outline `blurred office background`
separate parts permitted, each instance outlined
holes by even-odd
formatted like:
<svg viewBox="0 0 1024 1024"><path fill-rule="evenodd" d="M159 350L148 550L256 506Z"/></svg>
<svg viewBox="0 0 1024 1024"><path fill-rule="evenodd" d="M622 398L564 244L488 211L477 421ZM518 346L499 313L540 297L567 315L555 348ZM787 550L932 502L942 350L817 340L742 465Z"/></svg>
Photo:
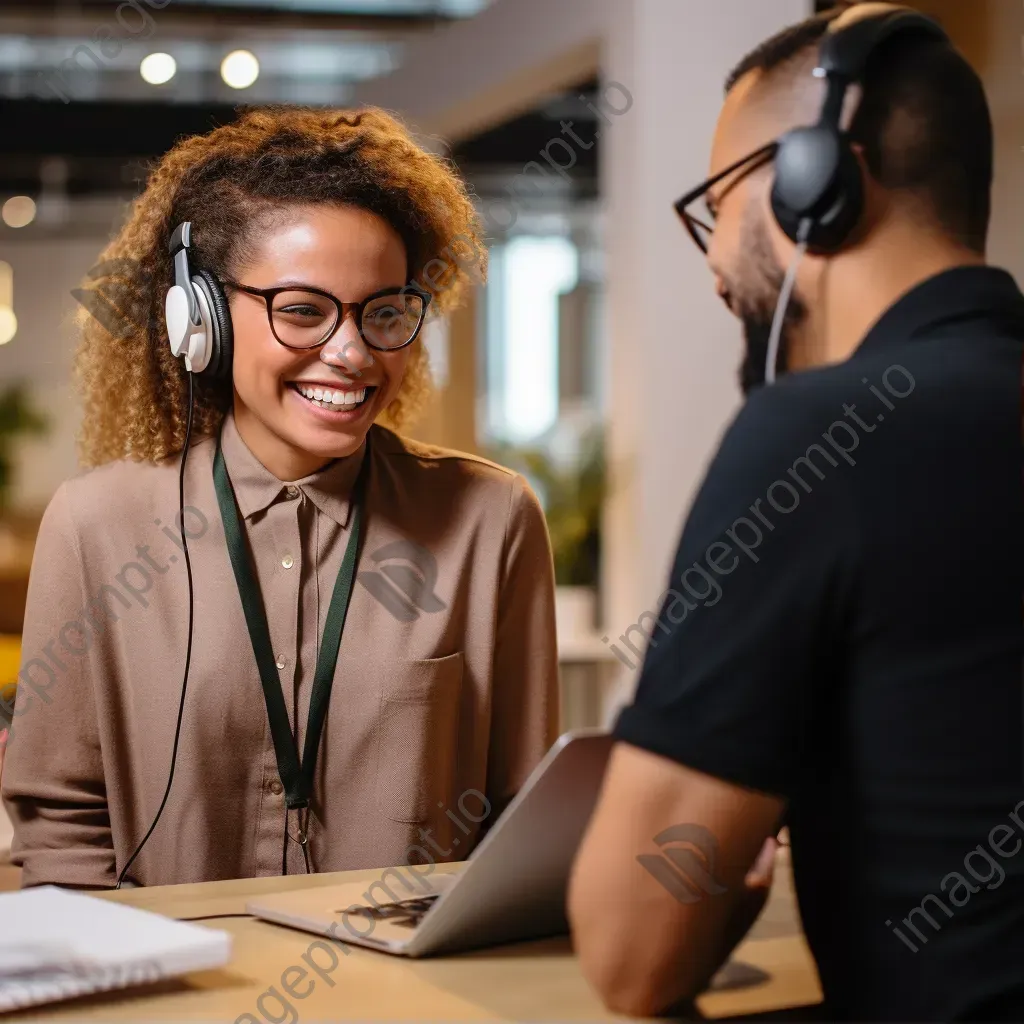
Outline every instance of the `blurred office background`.
<svg viewBox="0 0 1024 1024"><path fill-rule="evenodd" d="M79 415L70 377L76 290L137 192L147 165L180 137L231 120L239 105L279 102L340 106L377 104L398 112L428 144L456 160L477 196L491 251L491 276L461 311L428 332L438 398L412 434L431 442L492 456L527 472L545 503L557 561L565 725L606 722L627 698L670 562L684 513L720 433L738 405L739 330L713 294L706 268L672 211L673 199L704 177L725 74L756 42L815 9L808 0L3 0L0 13L0 631L17 641L35 525L59 482L77 471L74 441ZM1022 278L1024 8L1018 0L920 0L917 6L939 16L985 79L997 125L998 170L990 257Z"/></svg>

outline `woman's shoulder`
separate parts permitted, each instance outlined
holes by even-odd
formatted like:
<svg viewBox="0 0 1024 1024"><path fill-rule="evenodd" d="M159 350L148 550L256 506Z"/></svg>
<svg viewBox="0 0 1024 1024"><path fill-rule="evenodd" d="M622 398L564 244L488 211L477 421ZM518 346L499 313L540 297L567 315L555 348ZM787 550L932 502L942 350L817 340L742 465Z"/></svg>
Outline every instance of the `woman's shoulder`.
<svg viewBox="0 0 1024 1024"><path fill-rule="evenodd" d="M439 501L449 508L453 500L471 504L484 504L510 513L521 506L537 504L536 498L525 478L517 472L479 455L422 442L377 425L373 434L375 464L381 460L394 478L398 490L409 498L427 503Z"/></svg>
<svg viewBox="0 0 1024 1024"><path fill-rule="evenodd" d="M62 483L50 504L64 503L73 523L80 529L90 529L101 526L115 528L121 524L138 523L142 517L165 512L167 521L171 522L177 510L181 453L175 453L155 462L124 458L82 470ZM186 464L188 476L199 462L210 463L213 440L204 438L190 447Z"/></svg>
<svg viewBox="0 0 1024 1024"><path fill-rule="evenodd" d="M518 475L515 471L475 454L422 442L397 433L378 424L374 429L373 443L386 460L393 463L398 471L436 480L439 470L454 479L461 477L468 482L492 482L507 489Z"/></svg>

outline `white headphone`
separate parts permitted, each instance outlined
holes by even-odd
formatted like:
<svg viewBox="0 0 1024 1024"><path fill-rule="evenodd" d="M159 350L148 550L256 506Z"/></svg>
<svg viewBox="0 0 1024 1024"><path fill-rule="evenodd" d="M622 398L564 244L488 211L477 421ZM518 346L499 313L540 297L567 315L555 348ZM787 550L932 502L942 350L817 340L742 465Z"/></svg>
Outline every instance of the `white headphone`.
<svg viewBox="0 0 1024 1024"><path fill-rule="evenodd" d="M165 300L165 315L171 352L177 358L184 357L187 370L211 378L230 379L233 337L229 306L219 283L213 275L203 270L191 271L187 252L190 246L191 222L182 222L173 233L167 248L174 261L175 284L168 291Z"/></svg>

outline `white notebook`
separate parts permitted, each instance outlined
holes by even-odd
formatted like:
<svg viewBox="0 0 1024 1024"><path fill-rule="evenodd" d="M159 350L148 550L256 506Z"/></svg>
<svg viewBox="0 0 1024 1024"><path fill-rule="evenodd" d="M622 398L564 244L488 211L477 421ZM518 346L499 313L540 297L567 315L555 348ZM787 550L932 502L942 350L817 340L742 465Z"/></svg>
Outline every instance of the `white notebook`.
<svg viewBox="0 0 1024 1024"><path fill-rule="evenodd" d="M141 984L225 965L231 956L231 937L228 933L173 919L86 895L48 886L0 895L0 1012Z"/></svg>

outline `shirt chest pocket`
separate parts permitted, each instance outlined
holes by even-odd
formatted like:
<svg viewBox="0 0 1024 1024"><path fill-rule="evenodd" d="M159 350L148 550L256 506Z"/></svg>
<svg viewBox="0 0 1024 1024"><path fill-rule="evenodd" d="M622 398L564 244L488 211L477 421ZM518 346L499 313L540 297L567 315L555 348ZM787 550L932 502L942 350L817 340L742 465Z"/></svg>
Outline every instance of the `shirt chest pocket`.
<svg viewBox="0 0 1024 1024"><path fill-rule="evenodd" d="M378 728L377 804L385 816L397 822L426 822L439 803L450 804L455 779L463 669L463 654L458 652L447 657L415 661L386 662L380 666L382 673Z"/></svg>

